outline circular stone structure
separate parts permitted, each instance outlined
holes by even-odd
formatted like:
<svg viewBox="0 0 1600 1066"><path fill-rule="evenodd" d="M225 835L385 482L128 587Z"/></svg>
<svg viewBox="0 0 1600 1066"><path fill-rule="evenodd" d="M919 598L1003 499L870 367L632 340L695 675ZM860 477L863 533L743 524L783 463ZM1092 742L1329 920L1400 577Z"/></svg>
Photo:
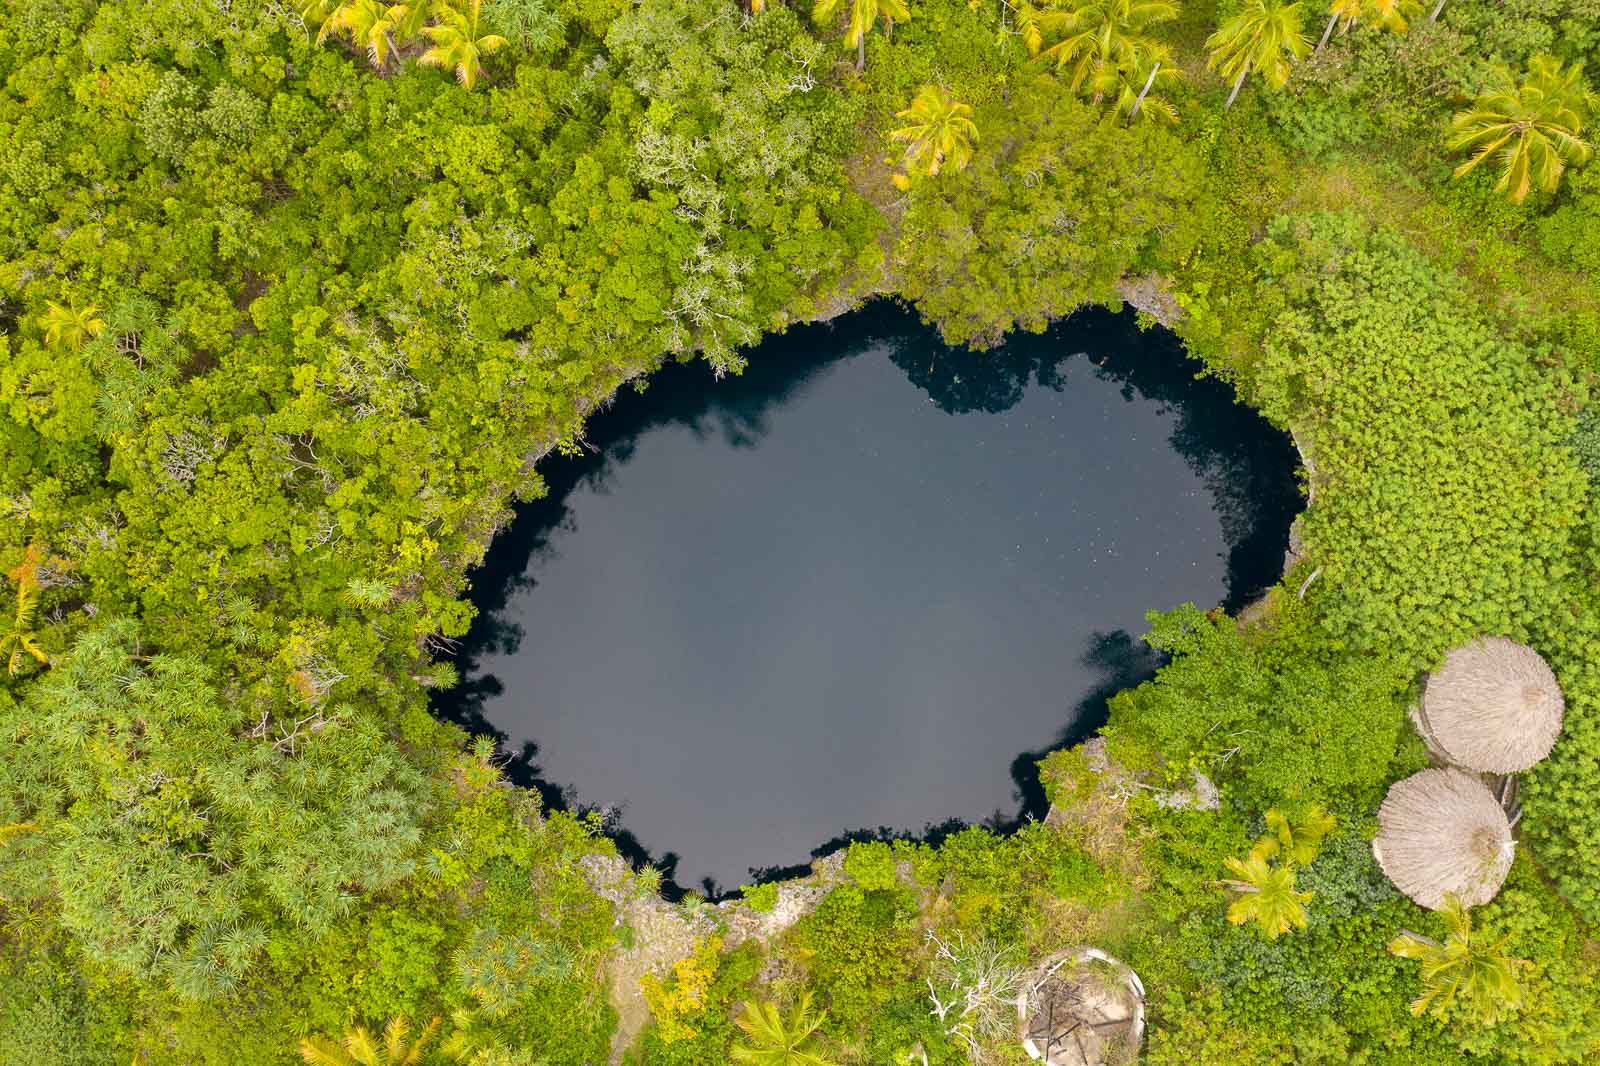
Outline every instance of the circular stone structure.
<svg viewBox="0 0 1600 1066"><path fill-rule="evenodd" d="M1016 998L1021 1045L1030 1059L1052 1066L1119 1066L1137 1061L1144 1029L1144 988L1136 973L1124 963L1093 947L1083 947L1056 953L1041 962Z"/></svg>
<svg viewBox="0 0 1600 1066"><path fill-rule="evenodd" d="M1502 637L1481 637L1450 650L1441 669L1427 680L1416 723L1424 740L1450 763L1475 771L1503 774L1524 770L1548 756L1561 730L1565 701L1554 673L1542 657L1531 648Z"/></svg>
<svg viewBox="0 0 1600 1066"><path fill-rule="evenodd" d="M1497 894L1513 862L1515 845L1507 815L1495 797L1477 777L1457 769L1427 769L1393 784L1378 812L1380 831L1371 844L1375 859L1394 885L1419 905L1435 911L1443 907L1449 894L1454 894L1468 907L1486 903Z"/></svg>

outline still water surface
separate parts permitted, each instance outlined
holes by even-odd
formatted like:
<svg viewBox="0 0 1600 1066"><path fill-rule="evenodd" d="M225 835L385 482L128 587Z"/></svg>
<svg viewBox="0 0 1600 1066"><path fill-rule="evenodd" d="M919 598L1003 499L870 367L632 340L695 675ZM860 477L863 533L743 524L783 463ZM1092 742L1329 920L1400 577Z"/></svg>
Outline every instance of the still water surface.
<svg viewBox="0 0 1600 1066"><path fill-rule="evenodd" d="M946 349L909 314L883 303L829 325L799 329L751 350L746 374L716 382L702 365L673 366L590 422L586 458L546 460L551 495L524 507L472 580L481 615L462 650L463 683L440 707L518 753L513 770L576 803L612 806L627 842L668 863L678 885L734 888L758 870L801 863L821 844L858 828L915 831L952 819L1003 824L1041 805L1030 765L1040 752L1099 728L1107 693L1146 677L1154 664L1137 640L1146 610L1188 602L1236 607L1276 578L1297 499L1290 444L1213 380L1200 380L1170 333L1138 331L1131 316L1084 312L1041 337L1022 337L989 354Z"/></svg>

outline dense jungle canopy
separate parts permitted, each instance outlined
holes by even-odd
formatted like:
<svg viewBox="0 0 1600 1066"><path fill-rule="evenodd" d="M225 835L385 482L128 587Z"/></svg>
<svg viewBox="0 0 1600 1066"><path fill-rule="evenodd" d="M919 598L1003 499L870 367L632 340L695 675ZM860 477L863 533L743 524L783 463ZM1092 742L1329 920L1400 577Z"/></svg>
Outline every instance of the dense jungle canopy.
<svg viewBox="0 0 1600 1066"><path fill-rule="evenodd" d="M1587 0L1100 0L821 0L814 9L766 0L308 0L11 0L0 6L0 538L7 671L0 683L0 1063L125 1064L457 1061L489 1065L1022 1062L1014 998L1038 961L1091 944L1134 968L1145 990L1147 1063L1582 1063L1600 1056L1600 578L1593 479L1600 475L1600 164L1589 162L1600 109L1600 1ZM1134 301L1301 446L1309 505L1283 584L1238 617L1190 607L1151 617L1150 645L1170 658L1156 680L1112 698L1104 752L1057 751L1041 764L1053 817L1004 834L973 827L933 841L860 839L801 884L752 886L737 905L661 901L656 871L624 869L596 814L553 810L502 780L492 745L430 715L428 693L455 683L448 651L470 622L466 576L519 501L542 493L540 460L582 447L585 416L674 358L733 374L761 335L841 312L875 294L903 298L952 342L983 348L1089 305ZM1564 725L1549 757L1493 788L1514 821L1515 859L1492 902L1424 911L1388 882L1369 848L1386 790L1430 761L1406 714L1448 650L1482 634L1512 638L1547 660L1564 696ZM1217 806L1171 802L1199 773L1218 790Z"/></svg>

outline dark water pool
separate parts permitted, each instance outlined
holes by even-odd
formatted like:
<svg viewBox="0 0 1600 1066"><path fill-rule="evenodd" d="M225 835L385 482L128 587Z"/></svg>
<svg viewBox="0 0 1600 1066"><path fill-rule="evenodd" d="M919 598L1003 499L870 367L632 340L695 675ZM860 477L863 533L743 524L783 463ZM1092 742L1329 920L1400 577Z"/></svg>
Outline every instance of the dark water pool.
<svg viewBox="0 0 1600 1066"><path fill-rule="evenodd" d="M1039 753L1099 728L1107 694L1147 677L1154 664L1137 640L1145 611L1190 602L1236 608L1276 579L1298 497L1291 444L1186 358L1170 333L1139 331L1131 314L1081 313L1041 337L1021 337L988 354L948 349L904 310L882 303L828 325L798 329L753 349L745 375L716 382L703 365L673 366L590 422L586 457L546 460L550 496L523 507L472 579L480 616L461 651L462 685L439 701L440 712L500 738L516 776L571 804L606 805L625 844L665 865L678 884L731 889L760 871L793 865L854 830L919 831L955 820L1003 825L1042 808L1031 764Z"/></svg>

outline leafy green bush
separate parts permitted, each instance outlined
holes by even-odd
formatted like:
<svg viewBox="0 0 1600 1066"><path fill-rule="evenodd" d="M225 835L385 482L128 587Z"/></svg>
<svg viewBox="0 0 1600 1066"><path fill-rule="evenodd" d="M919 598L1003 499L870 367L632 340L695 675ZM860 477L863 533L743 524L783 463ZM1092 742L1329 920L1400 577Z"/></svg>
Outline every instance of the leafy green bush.
<svg viewBox="0 0 1600 1066"><path fill-rule="evenodd" d="M1388 230L1369 230L1352 216L1318 215L1277 220L1259 254L1265 283L1280 288L1291 304L1274 322L1252 380L1252 398L1274 422L1295 427L1312 463L1316 503L1305 517L1306 550L1322 574L1309 595L1329 633L1357 649L1389 649L1414 669L1429 666L1446 647L1480 633L1525 634L1556 611L1575 569L1572 539L1586 496L1585 479L1562 445L1572 430L1573 396L1547 368L1547 356L1500 335L1462 286Z"/></svg>

